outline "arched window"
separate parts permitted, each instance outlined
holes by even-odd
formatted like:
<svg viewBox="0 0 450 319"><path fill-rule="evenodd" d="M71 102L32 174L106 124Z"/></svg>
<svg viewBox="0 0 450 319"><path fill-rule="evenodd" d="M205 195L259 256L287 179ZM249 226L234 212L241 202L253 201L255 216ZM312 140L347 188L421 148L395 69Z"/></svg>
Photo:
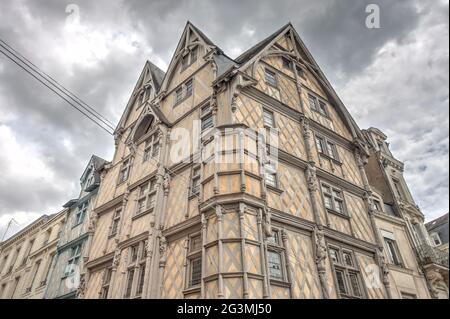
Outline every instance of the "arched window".
<svg viewBox="0 0 450 319"><path fill-rule="evenodd" d="M136 142L142 137L148 133L152 127L152 126L154 122L154 116L149 114L144 117L139 124L134 135L133 141Z"/></svg>

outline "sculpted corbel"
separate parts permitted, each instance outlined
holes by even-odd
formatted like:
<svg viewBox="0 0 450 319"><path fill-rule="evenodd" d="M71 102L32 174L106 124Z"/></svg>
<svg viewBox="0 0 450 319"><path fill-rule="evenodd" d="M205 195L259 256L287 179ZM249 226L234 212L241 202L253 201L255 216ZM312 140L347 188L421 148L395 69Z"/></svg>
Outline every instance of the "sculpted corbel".
<svg viewBox="0 0 450 319"><path fill-rule="evenodd" d="M306 171L306 176L307 180L308 188L311 192L314 192L318 190L318 182L317 178L316 169L314 166L310 165L308 165L308 167Z"/></svg>
<svg viewBox="0 0 450 319"><path fill-rule="evenodd" d="M167 259L166 253L167 251L167 241L165 237L161 235L160 239L159 250L160 256L160 260L159 265L160 263L160 267L165 267Z"/></svg>
<svg viewBox="0 0 450 319"><path fill-rule="evenodd" d="M118 248L115 252L113 259L112 265L114 269L117 269L120 263L121 255L121 250L119 249Z"/></svg>
<svg viewBox="0 0 450 319"><path fill-rule="evenodd" d="M265 233L267 237L271 237L273 234L271 219L271 213L270 208L267 208L266 213L265 219L264 226Z"/></svg>

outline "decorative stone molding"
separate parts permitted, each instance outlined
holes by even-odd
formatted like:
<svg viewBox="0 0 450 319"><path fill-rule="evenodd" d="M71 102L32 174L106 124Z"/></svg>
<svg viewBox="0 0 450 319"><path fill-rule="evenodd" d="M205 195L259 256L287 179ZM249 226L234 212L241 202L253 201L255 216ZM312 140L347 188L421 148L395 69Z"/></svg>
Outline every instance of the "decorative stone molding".
<svg viewBox="0 0 450 319"><path fill-rule="evenodd" d="M328 258L327 249L324 232L322 227L315 227L314 231L315 241L315 260L320 282L321 283L322 293L324 299L329 299L329 293L327 287L327 273L326 266Z"/></svg>

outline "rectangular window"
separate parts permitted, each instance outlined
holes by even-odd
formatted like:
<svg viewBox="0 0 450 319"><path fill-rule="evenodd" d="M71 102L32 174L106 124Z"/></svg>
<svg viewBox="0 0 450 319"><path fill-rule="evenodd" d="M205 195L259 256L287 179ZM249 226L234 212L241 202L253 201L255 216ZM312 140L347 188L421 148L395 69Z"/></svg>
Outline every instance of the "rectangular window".
<svg viewBox="0 0 450 319"><path fill-rule="evenodd" d="M335 143L331 141L324 137L316 135L315 139L316 141L316 147L319 154L326 156L336 161L339 161L339 155L338 157L337 147Z"/></svg>
<svg viewBox="0 0 450 319"><path fill-rule="evenodd" d="M316 136L316 144L318 152L324 154L324 142L323 138L319 137Z"/></svg>
<svg viewBox="0 0 450 319"><path fill-rule="evenodd" d="M193 81L192 79L185 83L186 91L186 97L188 97L192 96L193 92Z"/></svg>
<svg viewBox="0 0 450 319"><path fill-rule="evenodd" d="M145 279L145 272L146 268L144 263L139 269L139 278L137 290L137 295L141 295L143 291Z"/></svg>
<svg viewBox="0 0 450 319"><path fill-rule="evenodd" d="M404 199L404 195L403 190L401 186L399 181L397 180L393 180L393 182L397 196L402 200Z"/></svg>
<svg viewBox="0 0 450 319"><path fill-rule="evenodd" d="M112 222L110 236L114 236L117 234L120 221L121 217L121 209L117 209L114 213L113 219Z"/></svg>
<svg viewBox="0 0 450 319"><path fill-rule="evenodd" d="M345 297L362 298L363 296L362 286L359 271L355 262L353 252L339 248L335 248L329 247L330 258L332 262L336 285L337 285L337 289L341 297Z"/></svg>
<svg viewBox="0 0 450 319"><path fill-rule="evenodd" d="M268 238L269 243L277 245L281 245L280 244L279 232L277 230L273 230L272 232L272 236Z"/></svg>
<svg viewBox="0 0 450 319"><path fill-rule="evenodd" d="M139 215L144 213L149 212L155 208L156 200L156 181L157 180L153 179L145 184L143 184L140 188L138 201L137 199L137 206L135 214L135 216L139 216Z"/></svg>
<svg viewBox="0 0 450 319"><path fill-rule="evenodd" d="M80 261L81 257L81 255L82 245L80 244L71 248L67 266L65 272L65 277L69 276L75 273L77 267Z"/></svg>
<svg viewBox="0 0 450 319"><path fill-rule="evenodd" d="M271 128L275 128L275 124L274 113L270 111L266 110L263 110L263 118L264 126L267 127Z"/></svg>
<svg viewBox="0 0 450 319"><path fill-rule="evenodd" d="M201 179L201 168L199 167L193 169L192 174L191 191L191 195L197 195L200 193Z"/></svg>
<svg viewBox="0 0 450 319"><path fill-rule="evenodd" d="M265 69L265 77L266 83L270 85L270 86L277 87L277 80L276 73L268 69Z"/></svg>
<svg viewBox="0 0 450 319"><path fill-rule="evenodd" d="M337 155L336 148L335 144L328 141L327 144L327 155L333 159L337 160Z"/></svg>
<svg viewBox="0 0 450 319"><path fill-rule="evenodd" d="M283 274L282 267L281 254L277 252L273 251L268 251L268 262L269 274L271 279L282 280L283 280Z"/></svg>
<svg viewBox="0 0 450 319"><path fill-rule="evenodd" d="M310 108L315 111L318 111L317 101L316 97L310 94L309 93L308 97Z"/></svg>
<svg viewBox="0 0 450 319"><path fill-rule="evenodd" d="M175 91L175 103L178 103L182 101L183 99L183 89L184 88L180 87Z"/></svg>
<svg viewBox="0 0 450 319"><path fill-rule="evenodd" d="M135 271L134 269L130 269L128 272L127 277L127 281L125 295L124 297L126 298L130 298L132 293L133 284Z"/></svg>
<svg viewBox="0 0 450 319"><path fill-rule="evenodd" d="M157 133L153 135L146 141L145 146L143 158L143 162L147 162L148 161L152 158L157 158L159 154L160 147L159 134Z"/></svg>
<svg viewBox="0 0 450 319"><path fill-rule="evenodd" d="M276 188L278 188L277 173L270 169L266 169L265 176L266 185L269 186Z"/></svg>
<svg viewBox="0 0 450 319"><path fill-rule="evenodd" d="M128 159L123 162L122 167L120 173L119 180L119 184L123 183L127 181L129 177L131 163L130 159Z"/></svg>
<svg viewBox="0 0 450 319"><path fill-rule="evenodd" d="M347 213L344 202L342 190L338 189L325 184L322 184L322 190L324 202L324 204L327 210L335 212L342 214L347 215Z"/></svg>
<svg viewBox="0 0 450 319"><path fill-rule="evenodd" d="M191 287L199 285L201 283L202 271L202 260L201 258L198 258L191 260L191 272L190 285Z"/></svg>
<svg viewBox="0 0 450 319"><path fill-rule="evenodd" d="M319 101L319 113L323 115L324 116L328 116L327 105L325 102L321 101Z"/></svg>
<svg viewBox="0 0 450 319"><path fill-rule="evenodd" d="M331 260L335 263L340 263L339 252L338 250L331 248L329 248L329 252Z"/></svg>
<svg viewBox="0 0 450 319"><path fill-rule="evenodd" d="M34 271L33 275L32 280L28 289L29 291L27 292L31 292L31 291L33 287L37 276L38 276L41 264L41 260L40 260L36 262Z"/></svg>
<svg viewBox="0 0 450 319"><path fill-rule="evenodd" d="M112 269L110 268L108 268L104 270L103 282L100 297L100 299L107 299L108 297L111 279L112 277Z"/></svg>
<svg viewBox="0 0 450 319"><path fill-rule="evenodd" d="M87 201L85 202L77 208L77 212L75 220L75 226L77 226L83 223L86 216L89 204L89 201Z"/></svg>
<svg viewBox="0 0 450 319"><path fill-rule="evenodd" d="M55 257L55 255L54 253L49 256L48 263L46 267L47 267L45 274L45 276L40 284L41 287L47 284L48 277L52 268Z"/></svg>
<svg viewBox="0 0 450 319"><path fill-rule="evenodd" d="M402 267L403 265L400 256L398 248L396 241L390 238L384 238L385 240L386 245L388 254L389 256L390 262L395 265Z"/></svg>
<svg viewBox="0 0 450 319"><path fill-rule="evenodd" d="M214 127L213 116L212 112L201 119L201 130L202 134L206 133L210 129Z"/></svg>
<svg viewBox="0 0 450 319"><path fill-rule="evenodd" d="M442 244L442 242L438 233L432 233L431 236L431 238L435 247L443 245Z"/></svg>
<svg viewBox="0 0 450 319"><path fill-rule="evenodd" d="M347 295L347 289L345 281L345 277L344 272L340 270L336 270L335 272L338 289L340 294Z"/></svg>
<svg viewBox="0 0 450 319"><path fill-rule="evenodd" d="M350 285L352 289L352 295L356 297L362 297L361 289L358 275L355 273L349 273L349 279Z"/></svg>
<svg viewBox="0 0 450 319"><path fill-rule="evenodd" d="M197 286L201 284L202 276L202 262L201 251L203 244L201 235L195 235L190 237L189 241L188 252L188 257L187 255L188 261L188 278L187 283L188 287L192 287Z"/></svg>

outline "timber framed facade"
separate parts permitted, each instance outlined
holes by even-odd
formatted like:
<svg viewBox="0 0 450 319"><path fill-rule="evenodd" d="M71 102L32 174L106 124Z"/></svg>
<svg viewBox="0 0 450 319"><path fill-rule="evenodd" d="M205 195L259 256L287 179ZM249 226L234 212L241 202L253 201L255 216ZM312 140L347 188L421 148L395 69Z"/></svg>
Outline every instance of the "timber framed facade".
<svg viewBox="0 0 450 319"><path fill-rule="evenodd" d="M74 240L84 241L79 285L67 293L52 293L57 288L47 288L47 298L70 297L90 299L201 298L288 298L292 299L325 298L357 299L362 298L448 298L448 260L432 260L423 255L423 248L430 243L424 227L424 217L415 203L403 178L404 165L392 155L383 133L377 129L360 130L291 24L285 26L235 59L229 57L197 28L188 21L166 73L147 61L115 132L115 155L110 163L103 162L96 170L100 179L87 229L59 243L58 252L70 247ZM52 274L57 274L61 266L55 266ZM53 275L57 284L62 276ZM72 210L73 200L67 209Z"/></svg>

